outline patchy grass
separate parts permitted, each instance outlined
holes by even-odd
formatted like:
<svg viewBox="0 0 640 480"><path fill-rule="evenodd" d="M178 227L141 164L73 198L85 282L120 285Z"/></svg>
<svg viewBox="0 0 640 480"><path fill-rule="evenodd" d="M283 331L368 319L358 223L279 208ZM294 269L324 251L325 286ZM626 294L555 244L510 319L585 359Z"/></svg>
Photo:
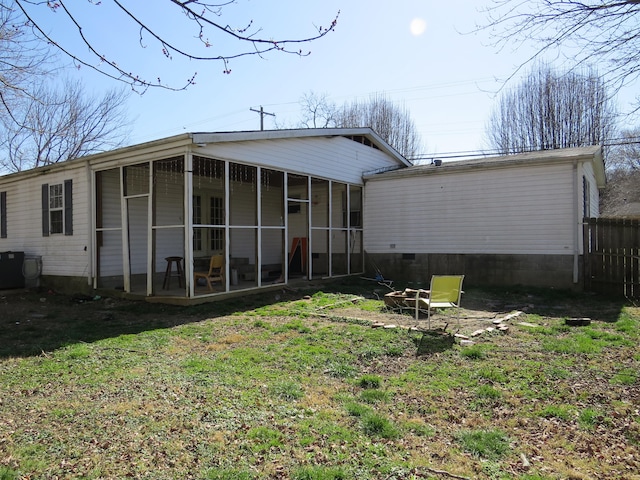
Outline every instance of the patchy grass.
<svg viewBox="0 0 640 480"><path fill-rule="evenodd" d="M506 454L509 449L509 442L505 433L498 430L465 430L458 433L456 437L459 442L465 450L473 455L487 459L495 460Z"/></svg>
<svg viewBox="0 0 640 480"><path fill-rule="evenodd" d="M632 478L640 468L640 353L640 308L592 296L545 290L466 290L463 302L466 308L500 315L517 309L526 312L511 323L509 333L482 336L463 348L448 335L411 336L406 329L369 328L386 311L368 285L333 284L320 291L279 292L184 308L102 299L79 303L67 297L19 293L1 297L0 365L0 479L43 478L77 478L328 479L396 479L456 477L482 479ZM588 327L568 327L565 318L588 317L593 320Z"/></svg>

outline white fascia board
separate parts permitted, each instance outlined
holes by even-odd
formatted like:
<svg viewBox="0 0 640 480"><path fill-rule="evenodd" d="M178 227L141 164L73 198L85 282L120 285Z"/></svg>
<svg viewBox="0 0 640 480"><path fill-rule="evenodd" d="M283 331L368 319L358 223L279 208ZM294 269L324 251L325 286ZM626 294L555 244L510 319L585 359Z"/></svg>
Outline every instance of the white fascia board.
<svg viewBox="0 0 640 480"><path fill-rule="evenodd" d="M412 164L387 143L374 131L368 127L363 127L359 128L326 128L304 129L274 130L234 132L202 133L192 133L192 137L194 145L205 145L211 143L262 140L286 139L319 137L333 137L340 136L344 137L355 136L363 136L368 138L379 149L392 157L400 164L408 167Z"/></svg>
<svg viewBox="0 0 640 480"><path fill-rule="evenodd" d="M440 165L421 165L394 171L368 175L364 177L365 181L373 181L408 176L445 174L464 171L499 169L508 167L580 162L589 162L593 164L599 188L604 176L604 166L602 160L602 150L600 146L551 150L478 159L444 162Z"/></svg>

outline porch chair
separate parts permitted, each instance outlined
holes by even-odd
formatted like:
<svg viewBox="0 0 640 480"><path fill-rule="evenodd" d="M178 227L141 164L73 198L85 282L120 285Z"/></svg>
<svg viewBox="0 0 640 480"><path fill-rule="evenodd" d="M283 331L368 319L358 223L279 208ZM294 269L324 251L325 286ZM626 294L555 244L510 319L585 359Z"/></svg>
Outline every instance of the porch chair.
<svg viewBox="0 0 640 480"><path fill-rule="evenodd" d="M419 316L419 312L426 307L428 327L430 331L430 318L432 309L437 308L456 308L456 318L460 329L459 311L464 275L433 275L431 279L430 290L419 290L416 292L415 305L415 320L417 321Z"/></svg>
<svg viewBox="0 0 640 480"><path fill-rule="evenodd" d="M194 272L194 284L197 286L198 279L204 279L206 282L209 291L213 291L212 282L218 281L222 283L224 279L224 259L223 255L213 255L210 260L209 267L208 271L204 272Z"/></svg>

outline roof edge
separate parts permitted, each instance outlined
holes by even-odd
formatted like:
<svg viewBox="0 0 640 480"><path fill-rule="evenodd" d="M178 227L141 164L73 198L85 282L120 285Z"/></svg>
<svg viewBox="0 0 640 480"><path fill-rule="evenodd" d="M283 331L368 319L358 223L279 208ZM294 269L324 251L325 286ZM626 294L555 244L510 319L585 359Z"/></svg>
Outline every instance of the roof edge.
<svg viewBox="0 0 640 480"><path fill-rule="evenodd" d="M200 144L257 140L267 140L295 138L326 137L337 137L362 136L366 137L370 140L382 151L395 158L398 162L409 168L412 164L398 152L370 127L359 127L355 128L328 128L296 129L266 130L250 131L214 132L210 133L204 132L192 133L193 143L197 145Z"/></svg>
<svg viewBox="0 0 640 480"><path fill-rule="evenodd" d="M368 175L363 178L367 180L381 180L385 178L394 178L406 176L440 174L451 173L459 171L483 169L493 169L510 166L531 165L541 165L553 163L569 163L577 161L592 163L599 189L603 187L606 183L602 153L602 149L599 145L590 147L583 147L540 151L518 154L487 157L482 159L464 160L444 163L438 166L434 165L419 165L406 169Z"/></svg>

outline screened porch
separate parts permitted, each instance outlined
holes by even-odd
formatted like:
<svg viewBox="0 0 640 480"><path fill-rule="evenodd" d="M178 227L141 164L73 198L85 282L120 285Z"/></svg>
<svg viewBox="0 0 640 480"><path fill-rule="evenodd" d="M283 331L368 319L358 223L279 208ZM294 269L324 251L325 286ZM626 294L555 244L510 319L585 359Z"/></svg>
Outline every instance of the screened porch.
<svg viewBox="0 0 640 480"><path fill-rule="evenodd" d="M362 216L363 186L261 166L189 154L157 159L93 171L93 189L95 193L94 284L96 288L115 289L138 295L193 298L218 295L236 291L250 290L294 280L334 277L362 273L364 264ZM222 256L221 274L209 284L200 277L196 279L194 273L208 271L212 256Z"/></svg>

